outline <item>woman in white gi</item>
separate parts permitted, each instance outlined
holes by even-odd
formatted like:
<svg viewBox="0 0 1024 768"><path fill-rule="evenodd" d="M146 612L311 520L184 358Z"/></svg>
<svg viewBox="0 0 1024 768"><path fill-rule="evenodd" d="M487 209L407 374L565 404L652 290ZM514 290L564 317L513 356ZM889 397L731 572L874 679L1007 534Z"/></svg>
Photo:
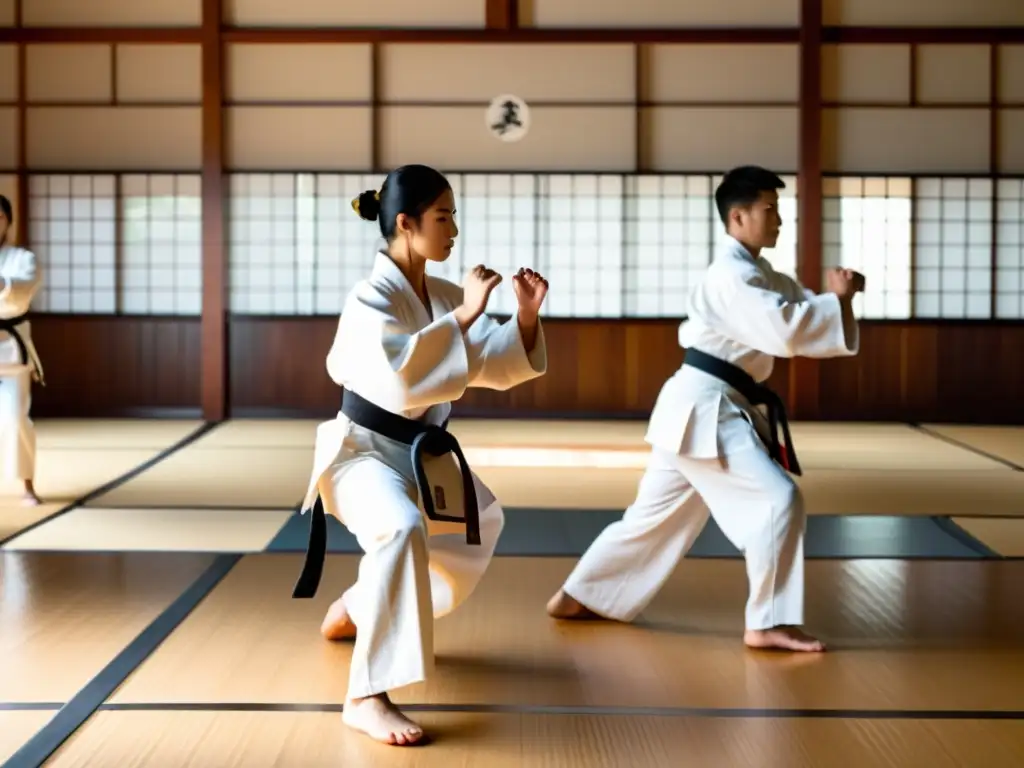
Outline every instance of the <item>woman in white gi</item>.
<svg viewBox="0 0 1024 768"><path fill-rule="evenodd" d="M42 381L42 367L31 337L31 329L27 317L31 303L41 284L41 273L34 252L8 244L9 231L13 220L13 209L7 197L0 195L0 446L4 480L18 480L23 488L23 504L35 506L41 503L34 487L36 436L34 425L30 417L32 381Z"/></svg>
<svg viewBox="0 0 1024 768"><path fill-rule="evenodd" d="M796 466L781 452L773 457L765 445L771 442L766 417L727 380L738 381L763 396L775 357L829 358L855 355L859 348L859 333L850 302L863 287L863 277L850 270L834 270L827 275L829 292L817 296L773 269L761 250L774 247L779 234L778 190L785 185L777 175L763 168L748 166L729 171L716 191L717 208L728 235L690 299L688 319L680 328L679 341L689 355L681 368L665 383L652 413L646 437L653 450L636 499L622 518L602 531L548 606L548 614L561 619L600 618L631 622L658 592L712 515L724 533L745 556L749 583L744 640L749 647L815 652L825 649L820 641L803 632L803 541L805 513L801 491L783 466Z"/></svg>
<svg viewBox="0 0 1024 768"><path fill-rule="evenodd" d="M444 176L430 167L410 164L390 172L379 192L365 191L352 205L362 218L378 222L387 246L375 255L372 271L347 297L326 365L335 383L389 412L436 425L446 422L453 402L471 386L505 390L546 372L546 344L538 315L549 285L540 274L523 268L512 279L518 306L517 316L502 325L484 314L490 294L503 278L481 264L469 271L461 287L425 273L427 261L443 262L450 256L457 234L454 193ZM479 507L480 545L467 545L464 527L438 525L420 510L409 447L363 428L342 414L318 428L314 473L303 509L310 507L318 492L327 513L335 515L354 535L363 551L356 582L329 610L321 629L329 640L355 637L343 722L377 740L398 746L419 743L424 732L392 704L387 691L423 681L434 665L433 620L450 612L471 594L490 561L505 518L499 504L480 480L473 476Z"/></svg>

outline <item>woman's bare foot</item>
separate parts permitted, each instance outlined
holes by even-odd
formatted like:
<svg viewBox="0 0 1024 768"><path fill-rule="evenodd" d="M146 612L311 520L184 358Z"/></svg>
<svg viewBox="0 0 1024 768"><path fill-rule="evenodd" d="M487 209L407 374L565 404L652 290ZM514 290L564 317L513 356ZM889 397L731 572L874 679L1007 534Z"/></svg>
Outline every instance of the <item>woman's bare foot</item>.
<svg viewBox="0 0 1024 768"><path fill-rule="evenodd" d="M765 630L747 630L744 635L744 642L748 647L758 649L773 649L803 652L820 652L825 651L825 644L796 627L788 626L780 626Z"/></svg>
<svg viewBox="0 0 1024 768"><path fill-rule="evenodd" d="M418 744L424 737L423 729L403 715L390 700L388 694L384 693L361 699L346 700L344 707L342 717L344 723L350 727L367 735L376 740L386 744L398 746L410 746Z"/></svg>
<svg viewBox="0 0 1024 768"><path fill-rule="evenodd" d="M556 619L579 620L600 620L604 618L583 605L562 590L559 590L549 601L546 608L549 615Z"/></svg>
<svg viewBox="0 0 1024 768"><path fill-rule="evenodd" d="M24 491L22 497L22 504L25 506L37 506L41 504L41 500L35 492L34 485L32 480L24 480Z"/></svg>
<svg viewBox="0 0 1024 768"><path fill-rule="evenodd" d="M321 630L322 634L327 640L334 641L353 638L356 634L356 627L349 616L343 598L339 598L330 607L322 623Z"/></svg>

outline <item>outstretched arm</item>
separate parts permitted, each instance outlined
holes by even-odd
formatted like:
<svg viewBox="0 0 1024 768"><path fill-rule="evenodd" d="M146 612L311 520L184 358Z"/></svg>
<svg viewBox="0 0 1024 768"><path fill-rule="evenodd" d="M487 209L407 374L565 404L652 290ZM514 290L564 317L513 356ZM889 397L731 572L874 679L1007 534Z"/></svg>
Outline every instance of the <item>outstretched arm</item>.
<svg viewBox="0 0 1024 768"><path fill-rule="evenodd" d="M545 374L547 369L546 339L539 317L521 312L502 324L487 315L481 316L470 328L466 337L470 363L469 386L499 390L505 390Z"/></svg>
<svg viewBox="0 0 1024 768"><path fill-rule="evenodd" d="M42 270L34 253L28 250L18 248L15 253L9 254L6 269L8 274L0 278L0 316L11 317L23 314L29 310L30 305L41 285L42 279Z"/></svg>
<svg viewBox="0 0 1024 768"><path fill-rule="evenodd" d="M772 289L761 275L750 272L736 290L722 319L730 336L746 345L777 357L797 357L823 358L855 355L859 349L859 328L853 315L851 301L834 293L816 294L801 288L799 298Z"/></svg>

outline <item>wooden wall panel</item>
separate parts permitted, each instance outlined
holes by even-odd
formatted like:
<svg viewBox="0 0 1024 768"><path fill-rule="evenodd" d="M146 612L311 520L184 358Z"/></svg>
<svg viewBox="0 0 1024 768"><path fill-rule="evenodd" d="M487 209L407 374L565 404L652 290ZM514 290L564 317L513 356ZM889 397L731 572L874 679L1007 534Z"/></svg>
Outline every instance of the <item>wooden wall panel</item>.
<svg viewBox="0 0 1024 768"><path fill-rule="evenodd" d="M200 0L91 0L22 0L22 23L28 27L96 27L109 26L168 27L197 25L200 21Z"/></svg>
<svg viewBox="0 0 1024 768"><path fill-rule="evenodd" d="M816 370L820 385L818 417L824 420L896 420L1024 424L1024 407L1018 393L1024 390L1024 363L1016 352L1024 346L1024 325L920 322L862 322L862 354L856 358L807 363ZM462 416L646 418L665 379L677 369L684 356L676 341L677 322L660 320L551 320L545 323L550 355L548 375L507 393L472 389L455 409ZM272 318L235 316L230 323L232 416L297 416L329 418L338 408L339 389L328 378L323 362L337 328L335 318ZM784 396L789 392L790 362L779 361L769 383Z"/></svg>
<svg viewBox="0 0 1024 768"><path fill-rule="evenodd" d="M609 107L545 106L530 108L530 133L518 142L505 144L497 140L488 130L485 110L474 107L391 106L379 110L379 148L382 166L389 168L408 163L425 163L442 168L454 168L468 172L544 171L549 172L629 172L635 169L636 117L633 106Z"/></svg>
<svg viewBox="0 0 1024 768"><path fill-rule="evenodd" d="M797 26L801 14L799 0L775 0L771 3L760 0L721 0L717 2L702 0L633 0L629 2L597 2L589 0L520 0L519 23L523 27L560 28L643 28L674 27L784 27Z"/></svg>
<svg viewBox="0 0 1024 768"><path fill-rule="evenodd" d="M871 26L882 27L959 27L1017 25L1024 23L1024 5L1015 0L899 0L823 0L823 21L825 25Z"/></svg>
<svg viewBox="0 0 1024 768"><path fill-rule="evenodd" d="M549 373L540 379L507 392L472 389L457 406L458 415L526 417L530 416L611 418L622 417L646 418L664 381L681 364L683 352L677 345L677 322L656 320L550 320L545 322L549 354ZM230 325L232 415L299 415L329 418L338 408L339 391L327 375L324 362L338 324L335 318L274 318L233 316ZM788 364L782 361L773 375L772 384L781 392L788 392ZM304 362L294 358L297 349L306 350Z"/></svg>
<svg viewBox="0 0 1024 768"><path fill-rule="evenodd" d="M183 415L198 417L200 412L200 318L36 314L31 318L32 334L46 370L47 387L35 387L32 414L36 417L109 417L114 416Z"/></svg>
<svg viewBox="0 0 1024 768"><path fill-rule="evenodd" d="M923 323L910 321L862 323L862 353L855 358L814 362L820 386L817 417L823 420L878 420L1024 424L1024 364L1017 353L1024 347L1024 328L1021 324ZM31 327L47 370L48 387L35 389L34 417L100 417L154 415L198 415L200 408L200 339L198 318L36 315ZM676 342L677 322L661 320L551 321L545 323L551 353L547 376L505 393L473 389L455 408L458 415L499 417L646 418L665 379L674 372L684 357ZM235 317L229 323L231 417L274 416L330 418L338 407L339 391L326 374L324 360L336 329L336 318ZM790 363L780 360L769 383L784 396L790 391Z"/></svg>
<svg viewBox="0 0 1024 768"><path fill-rule="evenodd" d="M226 23L242 27L389 27L402 27L406 28L431 27L483 28L485 24L485 0L433 0L426 2L419 0L377 0L371 3L331 0L229 0L223 0L223 17Z"/></svg>
<svg viewBox="0 0 1024 768"><path fill-rule="evenodd" d="M1024 390L1024 365L1018 352L1024 342L1024 324L883 322L862 324L862 354L855 358L825 361L820 366L820 415L822 419L887 420L1024 424L1024 406L1018 394Z"/></svg>

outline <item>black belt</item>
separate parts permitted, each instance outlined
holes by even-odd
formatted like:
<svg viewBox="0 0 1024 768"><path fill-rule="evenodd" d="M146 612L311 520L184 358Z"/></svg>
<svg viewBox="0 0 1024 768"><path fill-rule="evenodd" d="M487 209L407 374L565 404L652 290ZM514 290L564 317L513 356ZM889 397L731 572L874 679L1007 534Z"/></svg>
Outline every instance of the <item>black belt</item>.
<svg viewBox="0 0 1024 768"><path fill-rule="evenodd" d="M413 469L426 515L430 520L461 523L465 521L467 544L481 545L478 501L470 468L455 437L447 431L447 421L441 426L431 425L386 411L351 391L343 390L341 412L353 423L384 437L410 446ZM454 452L459 462L463 481L464 518L444 515L438 512L435 506L433 493L423 468L423 454L438 457ZM303 570L293 591L293 598L312 598L316 593L321 577L326 554L327 542L326 515L321 498L319 494L311 511L310 536Z"/></svg>
<svg viewBox="0 0 1024 768"><path fill-rule="evenodd" d="M26 365L30 363L30 357L26 343L17 328L19 326L28 320L28 313L23 314L15 317L4 319L0 318L0 331L6 331L10 337L14 339L18 347L21 364ZM35 360L31 360L32 364L36 371L42 384L42 372L36 364Z"/></svg>
<svg viewBox="0 0 1024 768"><path fill-rule="evenodd" d="M781 397L768 387L755 381L750 375L737 366L696 349L686 349L684 363L719 379L737 391L754 406L763 405L767 407L771 431L771 440L767 445L771 458L780 464L786 470L798 476L802 473L791 438L785 405ZM785 447L780 442L778 432L781 425L785 440Z"/></svg>

